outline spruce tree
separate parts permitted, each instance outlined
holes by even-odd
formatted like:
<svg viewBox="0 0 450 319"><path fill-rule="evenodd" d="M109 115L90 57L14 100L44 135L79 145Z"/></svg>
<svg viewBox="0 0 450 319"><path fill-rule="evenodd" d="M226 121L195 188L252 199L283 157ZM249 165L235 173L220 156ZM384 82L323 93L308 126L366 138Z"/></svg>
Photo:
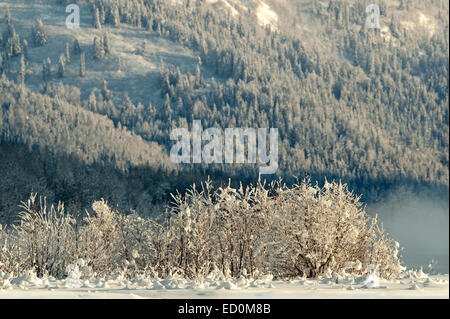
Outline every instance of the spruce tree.
<svg viewBox="0 0 450 319"><path fill-rule="evenodd" d="M12 36L7 39L7 48L6 46L8 56L11 57L17 56L21 54L22 53L22 49L19 35L14 32L14 33Z"/></svg>
<svg viewBox="0 0 450 319"><path fill-rule="evenodd" d="M0 76L3 75L4 70L4 66L3 64L4 60L5 60L3 56L4 56L4 53L0 55Z"/></svg>
<svg viewBox="0 0 450 319"><path fill-rule="evenodd" d="M5 20L7 25L11 25L12 22L11 15L9 8L7 8L5 16Z"/></svg>
<svg viewBox="0 0 450 319"><path fill-rule="evenodd" d="M58 76L59 78L63 78L65 75L65 65L66 63L64 55L61 54L59 58L58 67Z"/></svg>
<svg viewBox="0 0 450 319"><path fill-rule="evenodd" d="M43 62L43 78L44 82L46 82L50 79L51 73L51 60L48 56Z"/></svg>
<svg viewBox="0 0 450 319"><path fill-rule="evenodd" d="M107 87L107 81L105 80L103 80L103 85L102 90L101 92L104 100L109 100L110 98L110 94L111 94L108 88Z"/></svg>
<svg viewBox="0 0 450 319"><path fill-rule="evenodd" d="M108 34L105 34L103 38L103 46L105 54L110 54L111 52L111 46L109 36Z"/></svg>
<svg viewBox="0 0 450 319"><path fill-rule="evenodd" d="M43 46L48 41L48 37L47 32L43 23L41 19L38 19L32 29L32 32L31 37L34 45L37 46Z"/></svg>
<svg viewBox="0 0 450 319"><path fill-rule="evenodd" d="M24 56L25 59L29 58L28 51L28 41L24 39L22 43L23 52Z"/></svg>
<svg viewBox="0 0 450 319"><path fill-rule="evenodd" d="M4 37L6 39L11 38L15 33L16 35L16 32L13 24L11 23L13 22L9 22L7 25L6 32L5 30Z"/></svg>
<svg viewBox="0 0 450 319"><path fill-rule="evenodd" d="M82 52L80 58L80 71L79 73L80 77L84 77L86 75L85 66L85 54L86 53Z"/></svg>
<svg viewBox="0 0 450 319"><path fill-rule="evenodd" d="M70 50L70 45L67 41L65 51L65 60L67 64L70 64L71 63Z"/></svg>
<svg viewBox="0 0 450 319"><path fill-rule="evenodd" d="M99 12L100 14L99 13L100 19L100 21L102 25L105 23L106 19L106 11L103 5L100 8Z"/></svg>
<svg viewBox="0 0 450 319"><path fill-rule="evenodd" d="M100 59L104 57L105 55L105 51L104 47L103 40L101 37L100 39L96 37L95 36L93 45L94 53L94 59Z"/></svg>
<svg viewBox="0 0 450 319"><path fill-rule="evenodd" d="M199 88L201 86L202 82L201 73L200 64L197 64L196 69L195 80L195 84L193 85L197 88Z"/></svg>
<svg viewBox="0 0 450 319"><path fill-rule="evenodd" d="M99 10L100 9L96 8L94 10L94 17L93 24L94 28L99 29L101 29L101 24Z"/></svg>
<svg viewBox="0 0 450 319"><path fill-rule="evenodd" d="M119 10L116 3L111 10L111 22L113 26L118 26L120 23L120 15Z"/></svg>
<svg viewBox="0 0 450 319"><path fill-rule="evenodd" d="M18 84L23 85L25 81L26 71L26 67L24 54L22 54L20 58L20 64L18 78Z"/></svg>
<svg viewBox="0 0 450 319"><path fill-rule="evenodd" d="M82 50L81 49L78 39L75 39L73 43L73 53L76 55L80 54Z"/></svg>

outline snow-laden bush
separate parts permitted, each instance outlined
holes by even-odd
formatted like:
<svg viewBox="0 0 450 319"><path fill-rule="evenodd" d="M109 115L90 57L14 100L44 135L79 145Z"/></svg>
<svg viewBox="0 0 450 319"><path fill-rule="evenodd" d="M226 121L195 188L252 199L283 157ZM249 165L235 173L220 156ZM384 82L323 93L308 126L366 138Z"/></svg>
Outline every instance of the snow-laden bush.
<svg viewBox="0 0 450 319"><path fill-rule="evenodd" d="M96 214L92 216L89 215L83 219L83 226L80 231L79 246L80 244L80 257L84 259L91 271L97 274L102 274L114 271L121 259L122 247L119 232L119 214L110 208L104 200L93 202L92 208Z"/></svg>
<svg viewBox="0 0 450 319"><path fill-rule="evenodd" d="M333 272L364 273L372 265L377 265L381 276L388 278L397 276L401 269L400 262L397 256L398 248L379 227L376 218L371 218L367 215L358 198L348 191L346 185L326 182L323 188L310 185L308 180L289 188L281 182L273 183L267 187L261 184L245 188L235 189L231 187L221 188L214 192L209 183L204 184L201 191L192 188L183 196L178 193L175 197L175 204L169 212L169 234L172 266L180 269L185 276L190 277L204 276L216 267L226 275L234 277L270 273L280 277L292 277L296 276L317 277L324 274L328 270ZM357 266L349 267L349 263Z"/></svg>
<svg viewBox="0 0 450 319"><path fill-rule="evenodd" d="M211 272L216 257L217 247L213 247L217 240L215 236L219 231L219 221L216 207L214 206L210 183L205 183L200 192L196 190L195 185L192 189L188 190L184 196L179 193L173 196L174 200L174 204L167 213L167 217L166 232L169 269L175 269L179 271L188 278L205 277Z"/></svg>
<svg viewBox="0 0 450 319"><path fill-rule="evenodd" d="M121 241L122 251L122 268L124 275L133 278L140 275L149 275L155 277L165 277L169 272L170 263L168 262L167 237L167 232L161 224L150 218L143 218L134 213L130 215L126 216L121 215L119 222L119 237Z"/></svg>
<svg viewBox="0 0 450 319"><path fill-rule="evenodd" d="M377 265L381 275L387 278L397 276L401 268L399 260L397 256L398 250L395 242L391 242L379 227L376 218L369 218L358 198L348 190L346 184L325 182L325 187L311 186L306 180L299 185L295 185L289 188L279 182L275 190L276 194L273 198L271 210L273 214L269 242L267 246L269 257L264 260L272 269L275 274L282 277L299 275L309 277L316 277L323 274L328 269L334 272L346 271L363 273L373 265ZM349 264L359 265L349 269Z"/></svg>
<svg viewBox="0 0 450 319"><path fill-rule="evenodd" d="M265 206L267 198L267 192L262 188L254 188L250 187L237 189L227 187L213 191L210 181L201 185L201 190L196 190L195 185L183 195L177 193L174 197L174 204L168 211L166 224L168 260L170 264L169 269L176 269L184 276L190 278L205 277L213 271L219 271L227 277L235 277L255 275L260 265L256 252L261 240L268 230L270 216Z"/></svg>
<svg viewBox="0 0 450 319"><path fill-rule="evenodd" d="M270 272L270 269L262 269L262 260L268 257L261 245L266 242L268 233L271 231L272 219L272 214L270 210L270 200L269 193L261 184L257 187L249 187L236 189L229 187L223 188L219 188L215 195L215 207L217 211L219 230L217 233L217 247L221 247L216 255L220 256L220 268L224 273L229 274L234 277L245 276L255 276L259 273L265 273Z"/></svg>
<svg viewBox="0 0 450 319"><path fill-rule="evenodd" d="M135 214L124 215L114 210L103 200L94 202L92 206L94 214L86 216L81 222L65 211L63 204L47 207L45 200L36 201L36 194L22 205L21 222L9 229L0 229L0 271L17 275L32 271L39 276L47 274L57 277L71 275L66 271L81 260L80 276L110 276L134 278L145 276L164 278L172 276L180 276L191 279L201 279L220 272L224 278L258 277L265 275L273 275L279 278L302 276L307 277L318 277L327 273L342 273L367 274L375 267L382 278L397 277L402 268L398 257L398 244L389 239L379 226L377 220L368 216L358 198L347 190L346 184L326 182L324 187L313 186L307 181L288 187L280 181L269 185L260 184L236 189L229 186L214 190L210 182L203 183L199 191L195 186L184 194L175 194L173 202L160 217L160 221L140 217Z"/></svg>
<svg viewBox="0 0 450 319"><path fill-rule="evenodd" d="M19 250L19 243L15 240L11 234L11 230L3 228L0 224L0 272L16 275L14 274L20 274L25 268L23 258L18 254Z"/></svg>
<svg viewBox="0 0 450 319"><path fill-rule="evenodd" d="M56 206L47 206L46 200L41 198L38 203L36 200L36 195L32 195L29 200L21 205L22 210L19 215L21 219L19 225L15 225L10 229L0 230L0 242L2 246L2 251L0 254L0 270L18 275L29 270L34 272L39 276L46 274L51 274L57 276L64 274L66 266L74 257L76 253L76 246L74 220L72 216L64 214L64 207L61 202Z"/></svg>

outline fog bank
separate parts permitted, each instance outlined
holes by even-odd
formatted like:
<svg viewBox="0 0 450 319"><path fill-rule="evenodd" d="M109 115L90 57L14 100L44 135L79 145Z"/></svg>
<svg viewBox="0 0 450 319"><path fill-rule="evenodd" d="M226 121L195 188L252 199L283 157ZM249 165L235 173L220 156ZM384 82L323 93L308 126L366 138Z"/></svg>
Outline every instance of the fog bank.
<svg viewBox="0 0 450 319"><path fill-rule="evenodd" d="M427 271L429 263L433 260L437 261L432 270L442 273L449 273L449 200L448 195L443 198L426 191L422 192L409 190L401 188L392 192L385 200L378 203L369 205L367 208L371 215L378 214L380 220L383 224L384 228L394 239L398 241L403 249L401 254L406 266L416 268L422 266Z"/></svg>

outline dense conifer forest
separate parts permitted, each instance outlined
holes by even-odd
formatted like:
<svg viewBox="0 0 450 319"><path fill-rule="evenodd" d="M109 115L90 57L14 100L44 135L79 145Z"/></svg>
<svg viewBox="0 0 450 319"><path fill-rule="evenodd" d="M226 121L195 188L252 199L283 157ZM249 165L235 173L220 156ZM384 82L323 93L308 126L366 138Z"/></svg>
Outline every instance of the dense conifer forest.
<svg viewBox="0 0 450 319"><path fill-rule="evenodd" d="M214 184L256 182L259 168L253 164L173 164L169 158L171 130L178 127L191 128L193 120L201 120L203 127L279 128L279 167L276 175L261 176L272 181L282 176L288 184L308 175L313 181L342 180L367 201L376 201L382 194L402 185L447 193L449 180L449 104L448 85L449 63L449 7L447 1L379 0L381 29L368 29L365 25L367 1L324 0L273 2L272 7L279 12L279 24L261 25L253 7L236 15L202 1L122 0L27 1L26 10L19 1L0 1L0 222L8 224L17 221L17 205L33 192L81 210L88 209L93 201L102 198L125 213L137 212L143 216L154 215L170 198L170 194L211 177ZM65 6L76 2L81 8L81 28L67 31Z"/></svg>

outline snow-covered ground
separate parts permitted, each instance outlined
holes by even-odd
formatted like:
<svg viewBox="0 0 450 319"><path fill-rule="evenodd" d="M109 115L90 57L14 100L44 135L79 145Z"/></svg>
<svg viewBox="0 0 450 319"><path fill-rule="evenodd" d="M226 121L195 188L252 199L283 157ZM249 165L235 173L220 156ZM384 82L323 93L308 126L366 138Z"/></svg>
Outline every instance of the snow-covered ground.
<svg viewBox="0 0 450 319"><path fill-rule="evenodd" d="M101 279L91 280L80 280L74 279L58 280L46 279L42 280L32 276L26 276L14 279L0 281L0 299L21 298L94 299L113 298L128 299L151 298L191 299L228 298L268 299L281 298L286 299L311 298L449 298L449 275L427 275L420 271L408 271L398 280L388 281L380 279L375 276L349 276L345 278L337 276L330 276L320 279L312 280L300 278L288 281L272 281L270 277L258 280L239 279L229 280L221 280L207 279L201 282L191 282L175 277L171 277L164 280L148 279L124 280L120 278L108 280Z"/></svg>

